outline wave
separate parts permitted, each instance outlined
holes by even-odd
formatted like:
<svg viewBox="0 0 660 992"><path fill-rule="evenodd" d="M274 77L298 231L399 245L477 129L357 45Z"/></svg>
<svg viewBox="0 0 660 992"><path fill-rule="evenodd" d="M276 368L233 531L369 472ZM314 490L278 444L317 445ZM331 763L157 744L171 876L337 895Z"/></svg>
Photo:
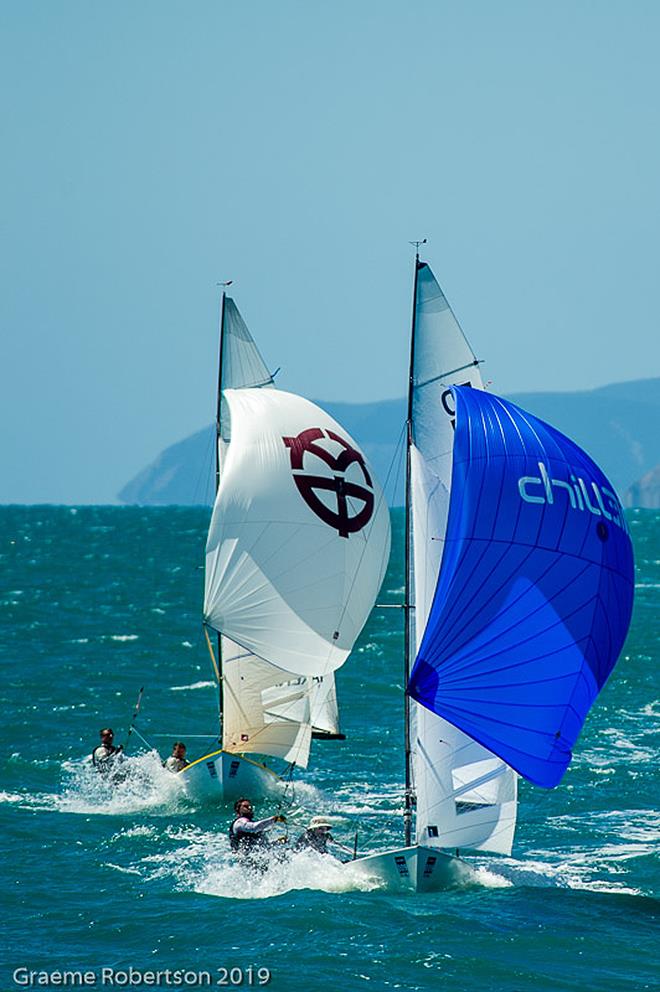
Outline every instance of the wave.
<svg viewBox="0 0 660 992"><path fill-rule="evenodd" d="M194 683L183 685L171 686L169 691L186 691L204 688L214 687L215 683L212 681L199 681Z"/></svg>
<svg viewBox="0 0 660 992"><path fill-rule="evenodd" d="M155 751L125 759L120 767L121 775L113 779L100 775L87 759L63 762L61 768L64 781L62 792L0 792L0 801L24 809L80 814L125 815L148 811L155 813L168 813L179 807L189 808L182 785L179 779L163 768L160 757ZM45 762L30 762L37 765Z"/></svg>

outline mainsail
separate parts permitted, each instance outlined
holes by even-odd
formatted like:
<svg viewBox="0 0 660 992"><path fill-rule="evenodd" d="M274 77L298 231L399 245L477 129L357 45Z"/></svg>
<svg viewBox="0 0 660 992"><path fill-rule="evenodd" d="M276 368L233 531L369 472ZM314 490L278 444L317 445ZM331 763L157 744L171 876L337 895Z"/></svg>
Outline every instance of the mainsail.
<svg viewBox="0 0 660 992"><path fill-rule="evenodd" d="M232 299L224 297L218 417L218 488L207 541L204 621L220 633L223 694L223 747L230 751L273 755L306 766L312 731L338 732L333 672L345 661L374 603L389 558L389 513L381 490L359 447L335 420L310 401L274 388L272 379Z"/></svg>
<svg viewBox="0 0 660 992"><path fill-rule="evenodd" d="M452 390L457 410L451 498L443 562L428 621L408 689L415 699L486 747L534 783L551 788L559 782L572 758L572 750L590 707L618 659L629 625L634 591L632 546L623 511L611 484L596 465L575 443L541 420L494 395L461 388Z"/></svg>
<svg viewBox="0 0 660 992"><path fill-rule="evenodd" d="M451 387L458 384L480 391L483 387L478 363L428 264L417 262L415 301L411 355L409 528L412 547L409 582L413 612L411 618L410 661L412 665L426 627L443 556L452 470L455 417L454 398ZM510 854L516 820L516 775L506 763L437 714L410 699L412 737L412 782L416 795L416 843L440 847L466 847Z"/></svg>

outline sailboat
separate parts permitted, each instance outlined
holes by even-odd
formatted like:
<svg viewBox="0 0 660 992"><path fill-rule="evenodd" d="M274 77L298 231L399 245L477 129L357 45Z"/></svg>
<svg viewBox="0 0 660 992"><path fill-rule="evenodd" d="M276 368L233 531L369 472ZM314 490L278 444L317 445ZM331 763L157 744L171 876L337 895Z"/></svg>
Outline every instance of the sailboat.
<svg viewBox="0 0 660 992"><path fill-rule="evenodd" d="M223 292L221 305L219 370L216 418L216 496L207 538L205 559L204 630L219 689L220 747L194 761L179 773L190 795L230 800L245 794L253 798L281 788L282 778L264 763L264 758L282 759L288 771L307 766L312 738L341 739L334 672L345 662L373 606L387 566L390 547L389 511L379 484L359 446L337 421L307 399L277 388L233 299Z"/></svg>
<svg viewBox="0 0 660 992"><path fill-rule="evenodd" d="M520 408L484 390L478 362L428 264L415 257L409 387L406 495L404 847L368 855L352 863L357 869L388 883L421 892L438 889L472 875L464 851L511 853L516 824L518 775L546 789L557 785L571 760L573 748L589 709L618 659L630 622L634 589L632 545L622 507L611 484L590 457L566 436Z"/></svg>

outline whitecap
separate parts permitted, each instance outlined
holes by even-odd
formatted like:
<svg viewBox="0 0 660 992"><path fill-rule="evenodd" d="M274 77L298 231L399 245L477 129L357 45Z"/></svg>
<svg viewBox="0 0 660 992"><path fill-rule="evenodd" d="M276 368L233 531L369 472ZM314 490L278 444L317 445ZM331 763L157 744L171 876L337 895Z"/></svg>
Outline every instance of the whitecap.
<svg viewBox="0 0 660 992"><path fill-rule="evenodd" d="M140 876L141 874L140 870L136 868L125 867L115 864L108 862L104 862L102 865L125 874L137 875Z"/></svg>
<svg viewBox="0 0 660 992"><path fill-rule="evenodd" d="M64 763L63 768L68 774L68 781L62 794L55 797L55 807L62 812L82 814L125 815L148 810L163 812L179 804L184 796L182 782L163 767L160 755L154 751L125 759L121 767L122 779L114 782L98 774L88 759L73 763Z"/></svg>
<svg viewBox="0 0 660 992"><path fill-rule="evenodd" d="M110 839L112 844L125 838L142 837L157 838L158 834L154 826L144 824L134 826L118 832Z"/></svg>
<svg viewBox="0 0 660 992"><path fill-rule="evenodd" d="M196 690L202 688L214 687L215 683L212 681L199 681L194 683L183 685L171 686L169 691L183 691Z"/></svg>

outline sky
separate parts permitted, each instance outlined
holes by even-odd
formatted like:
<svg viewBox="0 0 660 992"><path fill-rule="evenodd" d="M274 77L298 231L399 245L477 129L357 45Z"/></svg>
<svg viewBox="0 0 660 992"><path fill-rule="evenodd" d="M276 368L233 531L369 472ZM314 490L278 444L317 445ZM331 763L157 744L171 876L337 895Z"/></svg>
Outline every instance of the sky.
<svg viewBox="0 0 660 992"><path fill-rule="evenodd" d="M660 4L653 2L477 2L354 0L349 2L116 0L108 4L84 0L3 0L0 4L1 210L0 293L2 430L0 502L106 503L163 449L213 420L220 281L233 278L232 293L280 386L320 400L361 402L403 396L406 387L412 284L412 240L428 237L428 259L497 392L580 389L660 374L657 294L660 176Z"/></svg>

